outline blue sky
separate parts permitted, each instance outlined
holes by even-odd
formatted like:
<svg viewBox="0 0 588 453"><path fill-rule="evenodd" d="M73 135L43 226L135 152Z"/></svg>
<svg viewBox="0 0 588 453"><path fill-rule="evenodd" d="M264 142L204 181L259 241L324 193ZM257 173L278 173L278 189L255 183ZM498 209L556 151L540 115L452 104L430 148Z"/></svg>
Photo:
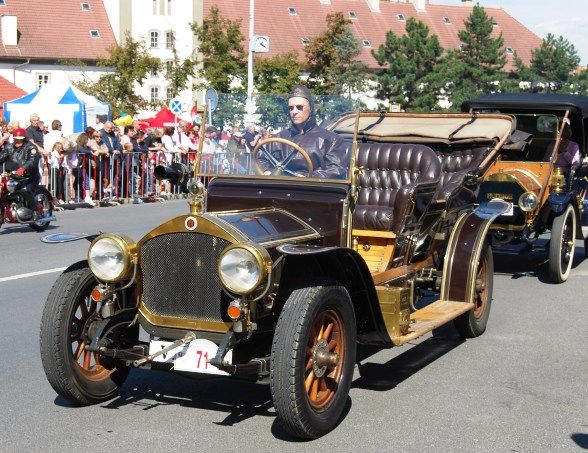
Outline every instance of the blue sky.
<svg viewBox="0 0 588 453"><path fill-rule="evenodd" d="M562 35L575 46L581 59L581 65L588 66L588 0L478 0L480 5L486 7L501 7L541 37L545 37L549 32L557 36ZM440 4L460 4L461 0L432 0L431 3Z"/></svg>

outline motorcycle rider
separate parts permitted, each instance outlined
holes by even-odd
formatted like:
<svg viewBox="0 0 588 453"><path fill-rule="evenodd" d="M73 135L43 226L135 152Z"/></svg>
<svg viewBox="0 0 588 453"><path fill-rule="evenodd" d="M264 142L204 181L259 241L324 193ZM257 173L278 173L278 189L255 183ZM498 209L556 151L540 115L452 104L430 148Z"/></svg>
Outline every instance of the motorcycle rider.
<svg viewBox="0 0 588 453"><path fill-rule="evenodd" d="M0 165L4 164L5 171L14 171L17 176L28 178L21 181L16 189L22 194L26 206L19 208L17 212L20 220L26 221L31 219L36 208L36 203L33 196L34 190L38 185L40 178L38 166L39 153L36 146L26 138L26 132L23 128L18 128L13 131L13 143L6 143L0 155Z"/></svg>

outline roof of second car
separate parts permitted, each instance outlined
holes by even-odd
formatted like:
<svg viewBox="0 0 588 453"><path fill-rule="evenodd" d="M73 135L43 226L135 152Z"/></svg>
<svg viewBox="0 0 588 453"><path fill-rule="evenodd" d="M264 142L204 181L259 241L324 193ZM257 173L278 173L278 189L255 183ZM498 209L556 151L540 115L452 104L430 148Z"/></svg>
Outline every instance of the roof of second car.
<svg viewBox="0 0 588 453"><path fill-rule="evenodd" d="M462 111L469 111L471 108L476 109L488 109L493 108L499 110L518 111L536 111L565 110L570 109L577 115L583 118L588 118L588 96L582 95L539 93L496 93L492 94L488 94L471 101L467 101L462 104Z"/></svg>

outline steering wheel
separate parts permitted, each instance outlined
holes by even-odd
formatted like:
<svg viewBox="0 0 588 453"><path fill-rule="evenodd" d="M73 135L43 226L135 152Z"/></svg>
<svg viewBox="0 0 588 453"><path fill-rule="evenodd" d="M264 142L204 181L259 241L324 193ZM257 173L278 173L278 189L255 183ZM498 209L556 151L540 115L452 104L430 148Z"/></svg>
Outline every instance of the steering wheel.
<svg viewBox="0 0 588 453"><path fill-rule="evenodd" d="M273 176L278 176L285 173L292 176L304 176L286 168L298 153L302 155L308 169L308 177L314 170L314 166L310 157L307 151L297 144L287 139L279 137L272 137L261 141L255 146L252 155L256 156L259 149L261 148L261 152L264 156L274 168L270 174ZM295 149L282 160L279 161L263 146L272 142L282 143ZM255 157L253 161L256 173L260 175L264 173Z"/></svg>

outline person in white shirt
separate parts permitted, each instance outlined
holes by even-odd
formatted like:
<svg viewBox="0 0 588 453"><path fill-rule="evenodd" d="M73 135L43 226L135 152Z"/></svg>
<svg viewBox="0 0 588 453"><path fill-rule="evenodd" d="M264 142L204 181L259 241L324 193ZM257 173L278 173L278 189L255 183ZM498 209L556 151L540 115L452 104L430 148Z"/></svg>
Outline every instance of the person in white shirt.
<svg viewBox="0 0 588 453"><path fill-rule="evenodd" d="M174 131L172 138L176 147L184 154L191 152L196 152L198 148L187 135L187 123L184 121L180 121L178 124L178 129Z"/></svg>

